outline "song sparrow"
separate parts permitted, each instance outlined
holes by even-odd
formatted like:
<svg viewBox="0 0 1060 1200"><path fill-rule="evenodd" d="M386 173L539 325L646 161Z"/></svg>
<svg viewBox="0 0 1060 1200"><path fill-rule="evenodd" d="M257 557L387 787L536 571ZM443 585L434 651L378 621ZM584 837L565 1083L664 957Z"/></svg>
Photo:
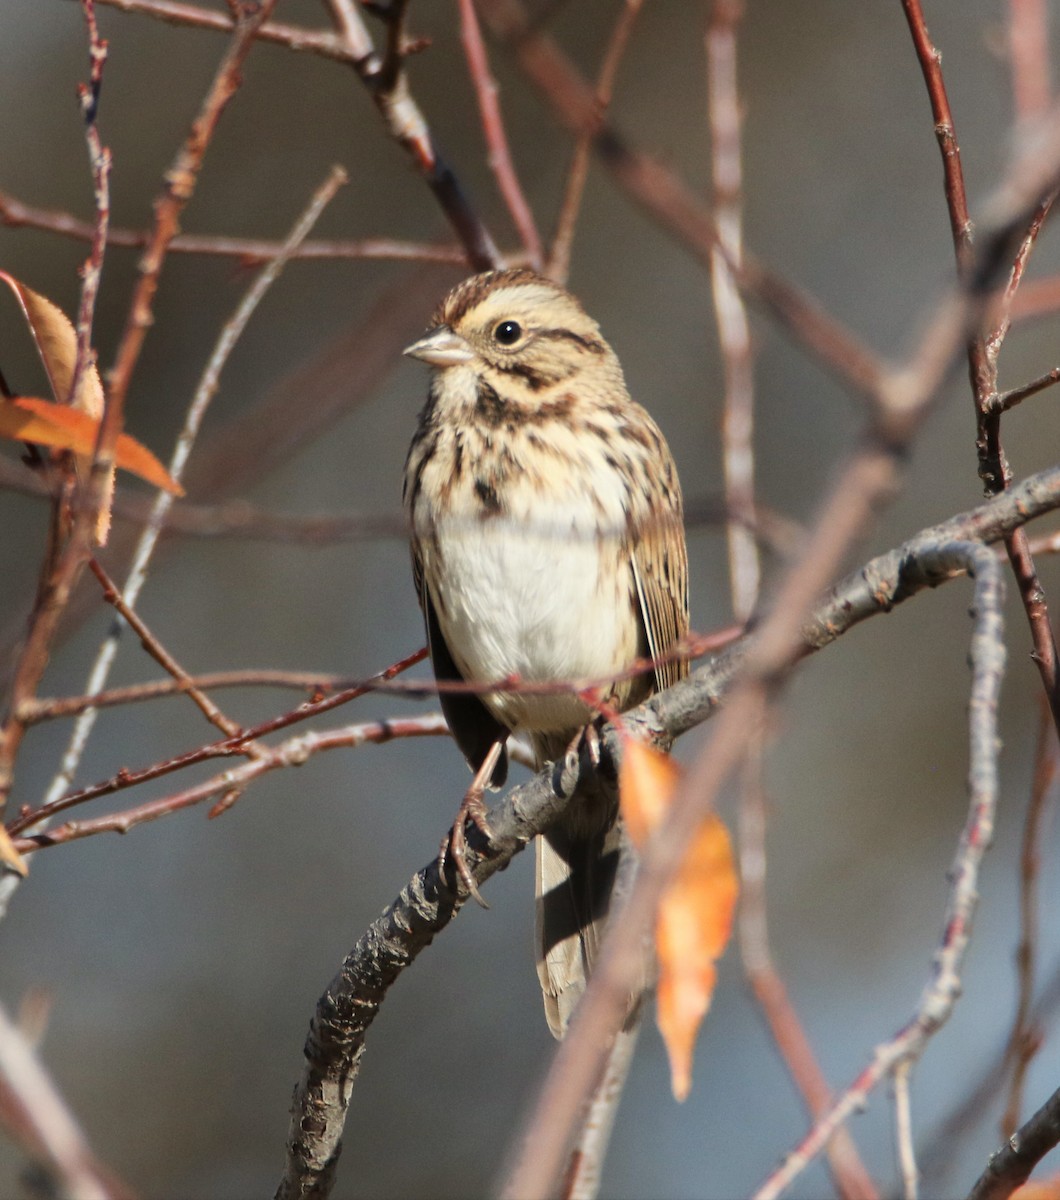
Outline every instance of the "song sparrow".
<svg viewBox="0 0 1060 1200"><path fill-rule="evenodd" d="M453 289L434 314L431 331L404 352L433 367L429 391L405 464L403 497L411 534L414 575L438 680L607 681L602 697L622 710L687 674L687 660L665 655L688 630L687 564L680 488L672 456L654 420L629 396L618 358L572 294L529 270L515 269L474 276ZM578 804L537 843L538 968L550 1029L560 1037L593 963L617 863L618 833L614 806L599 802ZM482 787L503 784L507 771L506 738L514 730L527 736L539 765L560 757L593 714L573 688L548 692L442 693L441 706L456 741L476 775L443 849L474 893L464 857L464 823L469 816L486 832ZM637 657L659 658L653 674L614 681Z"/></svg>

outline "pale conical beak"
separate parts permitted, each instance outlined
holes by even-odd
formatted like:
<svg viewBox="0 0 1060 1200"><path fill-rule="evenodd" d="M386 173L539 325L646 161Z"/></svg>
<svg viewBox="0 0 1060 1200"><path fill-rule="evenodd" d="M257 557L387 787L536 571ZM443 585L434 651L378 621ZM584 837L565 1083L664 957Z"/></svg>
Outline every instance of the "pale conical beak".
<svg viewBox="0 0 1060 1200"><path fill-rule="evenodd" d="M437 367L445 367L469 363L474 357L473 351L466 341L447 326L443 325L433 330L424 337L406 348L403 352L406 356L412 357Z"/></svg>

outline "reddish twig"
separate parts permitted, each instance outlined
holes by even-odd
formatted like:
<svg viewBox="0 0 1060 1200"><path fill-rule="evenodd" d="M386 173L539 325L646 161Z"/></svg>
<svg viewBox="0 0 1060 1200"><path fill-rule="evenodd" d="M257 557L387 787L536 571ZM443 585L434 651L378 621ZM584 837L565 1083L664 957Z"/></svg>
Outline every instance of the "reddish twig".
<svg viewBox="0 0 1060 1200"><path fill-rule="evenodd" d="M466 264L466 252L456 244L417 243L384 238L328 240L306 239L290 257L299 260L330 260L357 259L431 262L456 265ZM282 243L265 239L218 235L201 235L178 233L169 244L169 252L234 257L244 266L257 266L275 258L281 249ZM53 233L80 241L92 241L95 226L61 210L43 208L26 204L6 192L0 191L0 222L11 228L31 228ZM147 245L151 231L110 227L106 234L106 245L138 249Z"/></svg>
<svg viewBox="0 0 1060 1200"><path fill-rule="evenodd" d="M491 70L474 6L474 0L458 0L461 26L461 39L471 79L474 86L488 152L488 162L523 246L529 264L538 270L542 265L542 248L537 226L516 172L498 99L498 87Z"/></svg>
<svg viewBox="0 0 1060 1200"><path fill-rule="evenodd" d="M179 694L187 695L196 705L207 719L229 739L242 738L243 730L239 724L225 715L211 699L195 685L190 676L155 636L140 616L124 601L118 588L96 558L91 558L88 566L103 588L103 597L133 630L144 648L171 676L179 689ZM256 753L257 747L251 742L247 747L249 753Z"/></svg>
<svg viewBox="0 0 1060 1200"><path fill-rule="evenodd" d="M1055 384L1060 381L1060 366L1031 381L1026 384L997 395L997 403L1002 411L1007 411L1016 406L1024 400Z"/></svg>
<svg viewBox="0 0 1060 1200"><path fill-rule="evenodd" d="M1011 475L1001 440L1000 421L1004 406L998 396L998 356L1009 326L1009 311L1039 232L1055 197L1055 185L1039 192L1021 237L1006 283L999 322L987 336L977 330L969 340L967 354L976 409L979 474L988 495L1007 488ZM929 38L919 0L903 0L903 6L928 90L942 151L946 184L945 191L960 280L970 285L973 278L972 224L968 210L959 151L941 69L941 56ZM1024 531L1019 529L1005 545L1029 625L1036 663L1059 737L1060 733L1060 661L1045 596Z"/></svg>
<svg viewBox="0 0 1060 1200"><path fill-rule="evenodd" d="M126 12L150 16L172 24L200 28L217 32L233 32L236 23L230 13L176 0L96 0L99 4ZM260 28L258 36L261 40L281 44L291 50L314 53L343 62L355 62L355 55L344 39L334 34L268 20Z"/></svg>
<svg viewBox="0 0 1060 1200"><path fill-rule="evenodd" d="M186 681L170 678L109 689L93 694L67 697L33 698L20 709L20 716L29 725L44 721L75 716L89 708L104 708L138 703L180 694L192 687L206 691L217 689L272 687L305 691L315 696L352 686L356 681L348 677L323 672L289 671L270 669L251 669L204 673L192 676Z"/></svg>
<svg viewBox="0 0 1060 1200"><path fill-rule="evenodd" d="M192 765L215 758L241 755L244 742L258 739L338 707L362 696L379 683L393 678L425 658L428 652L424 648L399 660L368 681L329 696L316 699L286 713L243 731L238 737L215 742L137 771L122 770L108 780L50 800L36 809L26 809L11 823L9 831L24 832L38 823L79 804L155 779Z"/></svg>
<svg viewBox="0 0 1060 1200"><path fill-rule="evenodd" d="M615 78L638 16L643 6L643 0L626 0L615 21L596 81L594 92L595 112L577 135L554 233L546 273L558 282L565 283L569 273L572 243L584 192L594 137L598 132L612 98Z"/></svg>
<svg viewBox="0 0 1060 1200"><path fill-rule="evenodd" d="M219 385L222 370L258 305L277 278L291 255L312 229L323 210L347 179L341 168L333 168L315 191L276 255L259 272L230 319L224 325L189 407L169 465L169 473L174 479L181 480L207 410ZM138 539L120 601L125 609L132 611L147 577L147 570L172 503L172 496L161 492L151 505L146 524ZM60 765L45 797L45 804L58 800L71 784L96 720L96 711L89 706L79 717ZM119 624L102 643L91 671L86 690L90 694L103 690L116 654L121 630ZM257 747L249 747L250 755L257 754Z"/></svg>
<svg viewBox="0 0 1060 1200"><path fill-rule="evenodd" d="M251 760L231 768L196 785L118 813L62 824L41 833L13 839L22 854L108 832L126 833L136 826L169 816L222 794L222 802L210 815L215 815L229 806L226 797L242 792L251 782L274 770L301 765L317 753L340 748L353 748L368 744L381 744L401 738L449 736L449 729L440 713L418 717L367 722L327 731L310 731L266 749Z"/></svg>
<svg viewBox="0 0 1060 1200"><path fill-rule="evenodd" d="M1020 858L1020 938L1016 953L1018 996L1016 1011L1008 1044L1007 1057L1012 1065L1006 1108L1001 1121L1001 1135L1006 1140L1012 1137L1018 1127L1027 1072L1042 1043L1042 1031L1031 1018L1034 993L1038 939L1038 878L1040 867L1040 849L1049 796L1060 771L1055 738L1049 712L1043 707L1038 736L1035 773L1023 829Z"/></svg>
<svg viewBox="0 0 1060 1200"><path fill-rule="evenodd" d="M739 942L744 971L780 1055L811 1117L816 1120L826 1113L833 1096L774 961L770 946L766 899L766 797L764 787L762 738L751 744L741 775L739 818L739 856L741 884L738 923ZM849 1130L839 1127L826 1147L828 1160L839 1194L847 1200L870 1200L879 1194L862 1163Z"/></svg>
<svg viewBox="0 0 1060 1200"><path fill-rule="evenodd" d="M11 686L10 705L0 730L0 812L4 807L13 782L14 764L26 729L17 716L19 705L37 693L57 627L94 541L107 529L102 515L109 507L114 465L100 462L106 404L101 419L100 433L88 478L71 490L70 472L64 470L62 492L55 498L46 550L25 641L18 655ZM77 349L69 397L55 396L56 402L75 404L82 398L82 383L95 364L91 333L102 268L110 213L109 196L110 153L101 143L96 120L107 47L98 34L93 0L81 0L88 33L90 72L89 84L81 84L78 94L85 128L95 202L95 214L90 253L84 267L76 327ZM85 501L67 522L71 498ZM119 430L115 427L107 434L111 453Z"/></svg>

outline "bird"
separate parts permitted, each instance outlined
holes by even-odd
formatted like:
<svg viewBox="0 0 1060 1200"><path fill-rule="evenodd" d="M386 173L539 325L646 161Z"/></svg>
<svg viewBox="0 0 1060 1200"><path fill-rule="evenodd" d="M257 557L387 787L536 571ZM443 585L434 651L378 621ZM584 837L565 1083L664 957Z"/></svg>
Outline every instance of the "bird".
<svg viewBox="0 0 1060 1200"><path fill-rule="evenodd" d="M488 836L483 790L504 785L508 769L507 739L514 733L529 743L538 768L563 757L595 717L584 686L614 710L624 711L687 675L689 661L679 652L689 629L688 573L681 488L672 454L655 420L630 396L618 357L577 298L564 287L527 267L475 274L452 289L434 312L427 333L403 352L431 367L428 397L417 422L404 467L403 505L411 543L413 575L436 680L477 684L510 680L538 685L534 690L440 690L442 712L475 777L441 850L471 893L480 899L465 860L465 823L469 818ZM622 832L614 793L576 801L536 842L537 966L549 1029L561 1038L592 971L608 909ZM638 658L655 664L639 674L630 670Z"/></svg>

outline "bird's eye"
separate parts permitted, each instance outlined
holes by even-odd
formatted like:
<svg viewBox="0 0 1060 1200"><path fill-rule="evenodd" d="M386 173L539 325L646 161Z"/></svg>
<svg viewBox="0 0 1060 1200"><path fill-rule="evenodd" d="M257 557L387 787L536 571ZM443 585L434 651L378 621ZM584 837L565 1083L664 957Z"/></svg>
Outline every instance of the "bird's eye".
<svg viewBox="0 0 1060 1200"><path fill-rule="evenodd" d="M494 339L503 346L512 346L521 338L523 331L521 326L517 321L506 320L499 323L494 330Z"/></svg>

